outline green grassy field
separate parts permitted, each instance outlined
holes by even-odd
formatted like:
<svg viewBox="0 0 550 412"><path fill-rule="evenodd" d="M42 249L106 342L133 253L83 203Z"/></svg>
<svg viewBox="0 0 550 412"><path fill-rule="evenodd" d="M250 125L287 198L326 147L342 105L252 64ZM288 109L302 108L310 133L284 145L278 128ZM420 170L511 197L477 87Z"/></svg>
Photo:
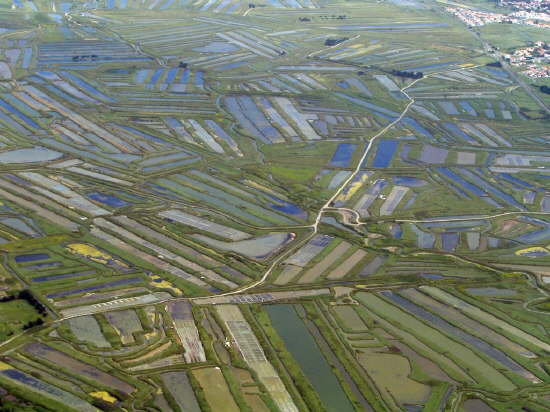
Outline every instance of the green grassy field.
<svg viewBox="0 0 550 412"><path fill-rule="evenodd" d="M7 302L0 302L0 342L6 340L24 330L23 326L29 322L34 321L39 318L39 313L26 301L21 299L18 299Z"/></svg>

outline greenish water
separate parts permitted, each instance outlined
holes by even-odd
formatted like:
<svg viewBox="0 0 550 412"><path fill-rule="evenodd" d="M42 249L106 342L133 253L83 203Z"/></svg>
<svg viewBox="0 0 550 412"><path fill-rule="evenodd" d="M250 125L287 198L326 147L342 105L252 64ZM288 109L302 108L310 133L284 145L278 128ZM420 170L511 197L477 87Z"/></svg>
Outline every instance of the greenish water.
<svg viewBox="0 0 550 412"><path fill-rule="evenodd" d="M297 362L308 379L318 394L324 406L328 412L354 412L354 408L345 393L337 378L332 371L330 366L322 354L315 340L307 329L305 324L295 311L292 305L269 305L265 307L274 328L283 340L287 349Z"/></svg>
<svg viewBox="0 0 550 412"><path fill-rule="evenodd" d="M494 296L509 297L514 296L518 293L514 290L508 289L504 289L492 287L482 287L480 288L468 288L467 290L470 294L478 296Z"/></svg>

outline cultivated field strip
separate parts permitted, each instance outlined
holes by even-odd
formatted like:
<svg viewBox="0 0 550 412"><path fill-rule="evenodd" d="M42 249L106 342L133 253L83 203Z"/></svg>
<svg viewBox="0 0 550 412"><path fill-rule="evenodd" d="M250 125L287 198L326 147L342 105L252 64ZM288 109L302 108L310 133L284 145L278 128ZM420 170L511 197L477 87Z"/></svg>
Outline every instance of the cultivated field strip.
<svg viewBox="0 0 550 412"><path fill-rule="evenodd" d="M290 412L298 410L280 378L271 364L266 358L262 349L251 328L237 306L224 305L216 307L218 315L224 322L245 361L258 376L259 380L264 384L268 392L280 410L286 412Z"/></svg>
<svg viewBox="0 0 550 412"><path fill-rule="evenodd" d="M192 308L190 303L185 301L169 303L166 307L171 317L175 328L184 350L184 357L187 363L206 362L206 357L195 323L192 312Z"/></svg>

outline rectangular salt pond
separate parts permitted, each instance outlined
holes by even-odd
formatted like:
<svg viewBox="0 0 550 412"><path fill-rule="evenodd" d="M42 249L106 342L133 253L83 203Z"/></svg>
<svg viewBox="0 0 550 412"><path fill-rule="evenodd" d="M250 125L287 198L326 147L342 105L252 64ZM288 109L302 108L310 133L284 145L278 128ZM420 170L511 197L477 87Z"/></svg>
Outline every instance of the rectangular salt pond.
<svg viewBox="0 0 550 412"><path fill-rule="evenodd" d="M142 282L142 278L138 277L133 277L135 278L130 278L113 281L101 284L79 289L66 290L54 293L48 294L47 297L51 299L55 298L59 298L81 293L90 292L103 289L110 288L132 284Z"/></svg>
<svg viewBox="0 0 550 412"><path fill-rule="evenodd" d="M275 196L267 194L271 199L275 202L266 204L272 209L282 213L288 214L301 219L307 219L307 212L294 204L278 198Z"/></svg>
<svg viewBox="0 0 550 412"><path fill-rule="evenodd" d="M522 368L514 361L501 351L483 340L466 332L462 329L456 327L437 315L433 314L422 307L405 298L390 291L384 291L379 293L386 297L394 304L413 314L438 330L446 332L460 342L468 344L503 366L512 371L519 374L522 372Z"/></svg>
<svg viewBox="0 0 550 412"><path fill-rule="evenodd" d="M442 233L441 236L442 244L442 248L447 251L454 251L458 245L459 241L459 233L452 232L448 232L446 233Z"/></svg>
<svg viewBox="0 0 550 412"><path fill-rule="evenodd" d="M183 151L177 151L179 152L160 155L161 156L150 157L142 161L140 164L143 167L151 166L156 165L162 163L166 163L171 161L183 159L192 156L190 153Z"/></svg>
<svg viewBox="0 0 550 412"><path fill-rule="evenodd" d="M448 24L442 23L399 23L397 24L384 24L362 25L345 25L336 27L340 30L345 31L361 31L365 30L394 31L402 31L419 30L433 28L439 28L448 27ZM429 67L436 66L438 67L457 63L459 62L450 62L436 65L428 66L421 66L424 67ZM413 69L408 69L409 71L414 70L418 70L418 68Z"/></svg>
<svg viewBox="0 0 550 412"><path fill-rule="evenodd" d="M69 371L77 376L81 376L86 380L93 382L114 391L121 391L126 397L136 390L133 386L115 376L101 370L90 364L72 357L66 353L41 343L37 342L32 342L24 346L22 350L27 354L45 361ZM80 410L78 407L76 410Z"/></svg>
<svg viewBox="0 0 550 412"><path fill-rule="evenodd" d="M377 273L378 269L379 269L383 266L387 259L387 257L385 256L375 256L374 259L365 265L360 271L359 276L366 277L364 276L369 276Z"/></svg>
<svg viewBox="0 0 550 412"><path fill-rule="evenodd" d="M353 97L343 93L337 92L336 95L342 98L367 108L375 112L375 114L379 115L389 120L393 120L400 115L395 112L380 106L376 105L365 100Z"/></svg>
<svg viewBox="0 0 550 412"><path fill-rule="evenodd" d="M492 296L507 297L511 297L517 295L517 291L509 289L504 289L492 287L481 287L479 288L466 288L467 292L473 295L478 296Z"/></svg>
<svg viewBox="0 0 550 412"><path fill-rule="evenodd" d="M197 239L217 249L228 251L233 251L248 257L260 260L266 259L270 257L288 243L293 240L292 234L280 232L272 232L265 235L246 240L231 242L227 242L216 240L200 234L194 235L193 238Z"/></svg>
<svg viewBox="0 0 550 412"><path fill-rule="evenodd" d="M433 248L433 247L435 243L435 235L431 233L420 230L415 224L412 224L408 227L414 232L417 237L417 246L421 248Z"/></svg>
<svg viewBox="0 0 550 412"><path fill-rule="evenodd" d="M61 3L60 4L60 8L63 13L68 13L72 6L72 3L70 2L63 2Z"/></svg>
<svg viewBox="0 0 550 412"><path fill-rule="evenodd" d="M206 145L212 150L219 154L223 154L224 150L217 142L212 135L209 134L198 121L192 119L188 119L187 124L191 126L194 130L196 138L197 137Z"/></svg>
<svg viewBox="0 0 550 412"><path fill-rule="evenodd" d="M477 116L477 112L475 110L470 104L469 102L465 101L460 101L459 104L464 111L466 111L467 114L471 116Z"/></svg>
<svg viewBox="0 0 550 412"><path fill-rule="evenodd" d="M236 142L234 141L232 137L227 134L215 121L211 120L206 120L205 122L208 127L220 138L226 141L227 144L240 156L242 156L242 153L239 148Z"/></svg>
<svg viewBox="0 0 550 412"><path fill-rule="evenodd" d="M471 165L475 164L476 160L476 153L468 152L458 152L457 155L457 163L460 165Z"/></svg>
<svg viewBox="0 0 550 412"><path fill-rule="evenodd" d="M201 410L194 393L187 374L185 371L173 371L171 372L167 372L160 375L164 385L165 385L169 392L174 398L176 402L182 411L191 412L200 412Z"/></svg>
<svg viewBox="0 0 550 412"><path fill-rule="evenodd" d="M405 69L408 71L429 71L452 65L458 64L461 62L455 61L450 61L452 62L439 63L428 65L419 66L411 68Z"/></svg>
<svg viewBox="0 0 550 412"><path fill-rule="evenodd" d="M194 169L189 172L189 173L197 177L201 180L207 181L211 183L215 186L221 187L245 197L250 198L257 198L253 194L241 189L236 186L235 182L231 181L228 182L220 179L198 170Z"/></svg>
<svg viewBox="0 0 550 412"><path fill-rule="evenodd" d="M523 205L516 201L514 197L496 188L488 181L469 170L463 169L459 169L461 174L465 177L472 180L475 184L492 194L498 198L519 209L524 210Z"/></svg>
<svg viewBox="0 0 550 412"><path fill-rule="evenodd" d="M172 168L185 166L194 163L199 160L200 160L200 157L194 157L196 158L186 159L180 160L168 163L165 163L154 166L144 168L141 170L145 173L155 173L163 170Z"/></svg>
<svg viewBox="0 0 550 412"><path fill-rule="evenodd" d="M258 108L252 99L246 95L242 97L227 97L225 101L228 111L237 119L238 123L252 135L266 144L285 141L284 140L277 130L269 122Z"/></svg>
<svg viewBox="0 0 550 412"><path fill-rule="evenodd" d="M463 139L468 143L474 145L479 145L476 140L472 138L468 135L461 129L455 124L450 122L446 122L445 124L444 122L444 127L455 136L459 138Z"/></svg>
<svg viewBox="0 0 550 412"><path fill-rule="evenodd" d="M347 72L345 71L353 72L357 70L356 67L346 66L347 67L335 66L330 66L308 65L301 66L280 66L275 70L282 71L286 70L295 71L313 71L317 72L322 71L328 72L332 71L339 72Z"/></svg>
<svg viewBox="0 0 550 412"><path fill-rule="evenodd" d="M228 64L216 67L214 70L221 71L239 68L240 67L248 64L248 61L238 61L240 62L228 63Z"/></svg>
<svg viewBox="0 0 550 412"><path fill-rule="evenodd" d="M15 384L19 387L23 387L27 390L38 394L49 399L52 399L75 410L78 410L84 412L96 412L98 409L71 393L67 392L48 383L18 370L11 368L0 370L0 375L2 375L3 380L9 380L11 384Z"/></svg>
<svg viewBox="0 0 550 412"><path fill-rule="evenodd" d="M350 85L358 90L363 94L369 97L372 97L372 94L368 88L364 83L359 80L355 78L347 78L345 81Z"/></svg>
<svg viewBox="0 0 550 412"><path fill-rule="evenodd" d="M32 48L25 48L24 51L22 66L22 68L26 69L30 67L32 60L32 54L33 56Z"/></svg>
<svg viewBox="0 0 550 412"><path fill-rule="evenodd" d="M424 145L419 160L425 163L440 164L444 163L448 155L448 151L449 150L429 145Z"/></svg>
<svg viewBox="0 0 550 412"><path fill-rule="evenodd" d="M40 125L39 125L33 120L29 117L24 114L8 103L0 99L0 106L14 115L31 128L37 129L41 129Z"/></svg>
<svg viewBox="0 0 550 412"><path fill-rule="evenodd" d="M507 73L502 70L498 69L495 69L487 67L482 67L477 69L479 70L492 75L495 76L502 78L507 78L509 77Z"/></svg>
<svg viewBox="0 0 550 412"><path fill-rule="evenodd" d="M40 113L33 108L44 108L39 102L35 101L27 95L21 92L16 94L4 94L2 97L8 102L30 117L40 117ZM32 101L33 107L29 105Z"/></svg>
<svg viewBox="0 0 550 412"><path fill-rule="evenodd" d="M149 82L146 86L146 88L151 89L152 89L157 82L160 78L164 72L164 69L157 69L152 76Z"/></svg>
<svg viewBox="0 0 550 412"><path fill-rule="evenodd" d="M306 326L296 312L293 305L270 305L265 307L274 328L284 342L287 349L299 365L319 396L327 412L351 412L355 410L346 395L340 383L322 354L318 345L313 337L306 328Z"/></svg>
<svg viewBox="0 0 550 412"><path fill-rule="evenodd" d="M328 235L317 235L308 242L305 246L301 248L294 254L287 258L284 262L286 264L290 264L302 267L306 266L310 261L326 247L329 245L334 238Z"/></svg>
<svg viewBox="0 0 550 412"><path fill-rule="evenodd" d="M23 269L30 270L37 270L54 267L63 266L62 262L54 261L52 262L44 262L31 265L23 267L25 268Z"/></svg>
<svg viewBox="0 0 550 412"><path fill-rule="evenodd" d="M116 100L106 95L94 87L90 84L79 77L71 73L62 70L61 74L67 79L78 86L83 89L91 95L101 100L110 102L114 102Z"/></svg>
<svg viewBox="0 0 550 412"><path fill-rule="evenodd" d="M203 88L204 86L203 72L199 71L198 70L195 74L195 86L200 87L198 88Z"/></svg>
<svg viewBox="0 0 550 412"><path fill-rule="evenodd" d="M160 144L167 145L171 145L171 143L163 139L149 134L137 129L127 126L115 123L111 123L110 126L114 127L120 130L121 129L126 132L130 134L130 138L137 136L149 141Z"/></svg>
<svg viewBox="0 0 550 412"><path fill-rule="evenodd" d="M481 239L481 235L480 232L466 232L466 241L469 249L472 250L477 250L479 247Z"/></svg>
<svg viewBox="0 0 550 412"><path fill-rule="evenodd" d="M17 231L25 234L32 237L40 237L41 233L37 230L33 220L25 217L20 218L12 217L8 217L4 218L0 218L0 223L13 229Z"/></svg>
<svg viewBox="0 0 550 412"><path fill-rule="evenodd" d="M374 78L383 86L390 92L400 92L400 90L398 86L389 78L385 75L374 75Z"/></svg>
<svg viewBox="0 0 550 412"><path fill-rule="evenodd" d="M118 208L130 205L130 203L123 200L115 196L110 194L106 194L98 192L93 192L88 194L87 193L87 197L94 201L116 208Z"/></svg>
<svg viewBox="0 0 550 412"><path fill-rule="evenodd" d="M391 162L399 144L399 141L395 140L382 139L379 144L373 163L373 168L386 168L390 166Z"/></svg>
<svg viewBox="0 0 550 412"><path fill-rule="evenodd" d="M501 110L501 114L503 119L508 120L512 120L512 115L510 111L508 110Z"/></svg>
<svg viewBox="0 0 550 412"><path fill-rule="evenodd" d="M486 193L476 186L471 183L467 181L450 169L442 167L435 169L440 173L448 178L457 184L471 192L477 196L484 196Z"/></svg>
<svg viewBox="0 0 550 412"><path fill-rule="evenodd" d="M152 71L151 69L140 69L142 70L138 70L135 75L134 80L137 83L144 83L146 79L148 76Z"/></svg>
<svg viewBox="0 0 550 412"><path fill-rule="evenodd" d="M420 134L431 140L435 139L431 132L421 125L420 124L419 122L412 118L408 117L404 117L401 121L400 123L404 124L407 127L411 129L415 132Z"/></svg>
<svg viewBox="0 0 550 412"><path fill-rule="evenodd" d="M87 271L77 272L62 274L51 275L41 276L35 277L30 280L33 282L39 282L39 283L48 281L52 281L69 278L78 277L90 276L96 273L94 270L89 270Z"/></svg>
<svg viewBox="0 0 550 412"><path fill-rule="evenodd" d="M110 343L106 340L96 319L91 315L68 319L68 323L71 331L77 340L92 344L99 348L107 348L111 347Z"/></svg>
<svg viewBox="0 0 550 412"><path fill-rule="evenodd" d="M173 177L173 179L199 190L202 196L211 196L217 199L219 204L227 208L231 204L256 214L265 219L279 223L291 224L294 222L286 217L272 212L256 204L240 198L210 185L205 184L189 177L184 175L178 174Z"/></svg>
<svg viewBox="0 0 550 412"><path fill-rule="evenodd" d="M380 216L386 216L391 215L405 196L410 189L404 186L393 186L392 190L385 201L380 208Z"/></svg>
<svg viewBox="0 0 550 412"><path fill-rule="evenodd" d="M515 188L520 189L524 187L527 188L534 189L534 186L524 180L521 179L511 175L507 173L499 173L499 178L501 178L511 183Z"/></svg>
<svg viewBox="0 0 550 412"><path fill-rule="evenodd" d="M415 177L407 176L397 176L392 178L393 184L398 185L410 187L419 187L423 186L427 184L427 181Z"/></svg>
<svg viewBox="0 0 550 412"><path fill-rule="evenodd" d="M345 180L345 179L349 177L352 172L343 170L345 171L338 171L332 178L328 185L329 190L330 189L334 189L340 186Z"/></svg>
<svg viewBox="0 0 550 412"><path fill-rule="evenodd" d="M452 102L446 101L439 101L438 104L445 112L446 114L451 115L459 115L459 113L456 107Z"/></svg>
<svg viewBox="0 0 550 412"><path fill-rule="evenodd" d="M243 240L250 237L249 234L236 229L231 228L184 212L180 210L173 210L166 210L159 213L159 216L205 231L215 234L234 241Z"/></svg>
<svg viewBox="0 0 550 412"><path fill-rule="evenodd" d="M37 253L33 254L17 255L14 260L18 263L35 262L33 261L44 260L51 258L48 254L44 253Z"/></svg>
<svg viewBox="0 0 550 412"><path fill-rule="evenodd" d="M487 118L491 119L495 119L495 113L493 109L485 109L484 112Z"/></svg>
<svg viewBox="0 0 550 412"><path fill-rule="evenodd" d="M336 151L333 156L330 162L330 166L337 167L349 167L352 159L353 154L357 148L356 144L343 143L338 145Z"/></svg>
<svg viewBox="0 0 550 412"><path fill-rule="evenodd" d="M164 10L168 8L173 4L174 0L169 0L167 1L159 7L159 10Z"/></svg>
<svg viewBox="0 0 550 412"><path fill-rule="evenodd" d="M268 225L268 222L244 211L243 208L232 205L218 198L182 185L176 182L165 179L160 179L159 182L163 185L156 187L155 193L165 196L176 198L171 193L200 200L201 202L223 208L225 212L239 217L248 222L250 222L256 225ZM165 190L163 186L165 186L169 191L167 194Z"/></svg>

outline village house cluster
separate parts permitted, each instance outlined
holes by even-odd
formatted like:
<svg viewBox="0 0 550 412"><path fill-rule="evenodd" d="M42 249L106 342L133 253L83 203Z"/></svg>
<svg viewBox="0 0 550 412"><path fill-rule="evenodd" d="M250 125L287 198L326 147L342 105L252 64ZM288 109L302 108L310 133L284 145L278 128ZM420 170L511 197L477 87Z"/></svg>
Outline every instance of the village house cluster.
<svg viewBox="0 0 550 412"><path fill-rule="evenodd" d="M486 24L495 23L523 24L546 28L550 28L550 16L548 13L533 11L521 10L508 14L494 13L482 11L458 8L447 8L446 10L454 15L471 27L482 26Z"/></svg>
<svg viewBox="0 0 550 412"><path fill-rule="evenodd" d="M532 65L528 65L526 70L522 71L521 73L529 77L534 78L550 78L550 66L546 65L547 66L539 66L531 64Z"/></svg>
<svg viewBox="0 0 550 412"><path fill-rule="evenodd" d="M499 5L509 8L513 10L519 10L533 12L538 12L542 13L550 11L550 0L538 0L518 1L512 0L510 1L506 0L501 0Z"/></svg>
<svg viewBox="0 0 550 412"><path fill-rule="evenodd" d="M527 66L526 70L522 71L523 74L532 78L545 78L550 77L550 51L550 43L538 41L533 46L519 49L510 54L504 54L503 57L513 65L516 66Z"/></svg>

